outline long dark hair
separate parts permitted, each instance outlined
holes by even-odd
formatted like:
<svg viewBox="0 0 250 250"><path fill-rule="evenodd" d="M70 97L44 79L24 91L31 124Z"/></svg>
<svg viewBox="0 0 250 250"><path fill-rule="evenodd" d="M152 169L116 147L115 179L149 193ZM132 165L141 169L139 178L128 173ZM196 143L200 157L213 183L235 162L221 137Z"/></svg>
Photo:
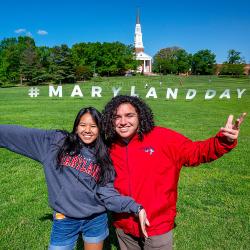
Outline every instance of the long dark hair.
<svg viewBox="0 0 250 250"><path fill-rule="evenodd" d="M150 107L141 99L139 97L123 95L119 95L117 96L112 98L106 105L103 111L103 117L102 121L103 125L102 124L105 135L105 138L110 145L114 140L116 140L117 135L115 129L114 122L114 118L116 114L117 110L118 107L122 104L127 103L132 105L135 109L137 113L139 121L139 125L137 133L138 133L139 139L139 140L143 140L143 135L148 133L152 130L154 126L154 122L153 113Z"/></svg>
<svg viewBox="0 0 250 250"><path fill-rule="evenodd" d="M92 117L96 124L99 130L99 134L94 142L90 143L96 153L96 157L97 163L100 167L101 171L100 176L98 183L103 184L109 182L114 175L114 170L113 166L112 161L109 155L107 146L105 144L103 138L101 118L102 118L101 113L93 107L88 107L86 108L82 108L78 113L75 119L72 131L71 133L64 131L66 135L63 144L60 148L58 152L57 158L57 162L60 163L62 157L68 154L72 156L79 154L81 149L84 144L81 140L77 134L77 128L81 118L84 114L89 113Z"/></svg>

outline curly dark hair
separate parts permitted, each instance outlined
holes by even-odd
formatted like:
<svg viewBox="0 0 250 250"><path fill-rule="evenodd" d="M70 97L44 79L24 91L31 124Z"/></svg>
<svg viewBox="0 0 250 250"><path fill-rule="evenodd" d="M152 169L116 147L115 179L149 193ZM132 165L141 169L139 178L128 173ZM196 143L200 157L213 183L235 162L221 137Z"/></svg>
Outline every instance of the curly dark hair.
<svg viewBox="0 0 250 250"><path fill-rule="evenodd" d="M111 144L115 139L116 141L117 136L114 125L114 118L116 114L117 110L117 109L121 104L128 103L132 105L135 109L137 113L139 121L139 128L137 132L139 137L139 140L143 141L143 135L148 133L152 130L154 126L154 122L153 113L150 107L141 99L139 97L123 95L119 95L117 96L112 98L106 105L102 113L103 117L102 122L102 127L108 144Z"/></svg>

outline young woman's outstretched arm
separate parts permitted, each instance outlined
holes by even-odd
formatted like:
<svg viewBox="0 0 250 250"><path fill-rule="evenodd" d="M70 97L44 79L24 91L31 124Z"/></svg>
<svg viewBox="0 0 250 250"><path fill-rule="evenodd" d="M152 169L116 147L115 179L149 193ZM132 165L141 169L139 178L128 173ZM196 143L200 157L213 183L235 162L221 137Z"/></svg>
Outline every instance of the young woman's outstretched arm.
<svg viewBox="0 0 250 250"><path fill-rule="evenodd" d="M21 126L13 125L0 125L0 146L16 153L23 155L40 162L43 162L43 160L46 155L47 146L50 144L50 139L52 131L40 130L39 129L27 128Z"/></svg>

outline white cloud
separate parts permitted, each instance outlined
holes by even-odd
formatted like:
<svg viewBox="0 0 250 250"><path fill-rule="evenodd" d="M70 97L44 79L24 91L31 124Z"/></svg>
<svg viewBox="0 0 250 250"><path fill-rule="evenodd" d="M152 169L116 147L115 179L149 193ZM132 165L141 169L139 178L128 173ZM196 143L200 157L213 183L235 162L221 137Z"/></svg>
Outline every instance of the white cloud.
<svg viewBox="0 0 250 250"><path fill-rule="evenodd" d="M39 30L38 29L37 34L42 35L47 35L49 33L47 31L43 30Z"/></svg>
<svg viewBox="0 0 250 250"><path fill-rule="evenodd" d="M32 33L28 31L26 32L26 36L32 37Z"/></svg>
<svg viewBox="0 0 250 250"><path fill-rule="evenodd" d="M14 32L18 34L25 33L26 36L32 37L32 33L29 31L23 28L21 28L14 31Z"/></svg>
<svg viewBox="0 0 250 250"><path fill-rule="evenodd" d="M26 29L21 28L16 30L15 29L15 33L19 34L27 31L26 30Z"/></svg>

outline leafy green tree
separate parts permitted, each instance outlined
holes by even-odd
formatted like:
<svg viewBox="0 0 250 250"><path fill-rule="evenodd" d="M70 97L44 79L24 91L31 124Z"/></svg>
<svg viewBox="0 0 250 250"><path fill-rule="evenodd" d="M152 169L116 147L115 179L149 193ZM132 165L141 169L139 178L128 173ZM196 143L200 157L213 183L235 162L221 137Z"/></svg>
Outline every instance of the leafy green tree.
<svg viewBox="0 0 250 250"><path fill-rule="evenodd" d="M98 43L82 43L74 44L72 47L72 53L73 61L76 67L77 66L92 65L94 66L98 64L101 59L101 47L102 47L101 43L97 42Z"/></svg>
<svg viewBox="0 0 250 250"><path fill-rule="evenodd" d="M59 46L56 46L51 49L50 60L50 72L52 80L57 83L67 83L65 82L71 83L75 82L75 69L71 52L67 45L63 45Z"/></svg>
<svg viewBox="0 0 250 250"><path fill-rule="evenodd" d="M177 66L175 62L174 64L174 52L178 50L180 48L176 47L173 47L169 48L164 48L157 52L155 56L154 55L153 71L156 72L166 74L172 73L176 73L177 71Z"/></svg>
<svg viewBox="0 0 250 250"><path fill-rule="evenodd" d="M90 66L76 66L76 79L79 80L87 80L91 79L91 78L93 75L92 71Z"/></svg>
<svg viewBox="0 0 250 250"><path fill-rule="evenodd" d="M21 85L24 80L32 82L33 77L38 74L38 60L36 52L36 48L34 40L32 38L24 36L25 37L18 37L18 39L14 38L8 38L1 41L0 48L0 79L3 81L16 83L20 81Z"/></svg>
<svg viewBox="0 0 250 250"><path fill-rule="evenodd" d="M192 74L209 75L214 74L215 68L216 59L215 61L216 55L207 49L204 50L201 50L196 53L192 56Z"/></svg>
<svg viewBox="0 0 250 250"><path fill-rule="evenodd" d="M38 69L39 73L34 79L34 81L39 82L47 82L52 80L52 75L49 73L52 71L51 68L51 64L52 58L51 60L52 49L48 47L44 46L40 46L42 47L37 47L37 49L36 49L39 61L39 67Z"/></svg>
<svg viewBox="0 0 250 250"><path fill-rule="evenodd" d="M185 73L189 71L191 67L191 65L192 55L187 53L184 49L180 49L176 51L175 54L177 66L177 73Z"/></svg>
<svg viewBox="0 0 250 250"><path fill-rule="evenodd" d="M242 56L241 58L241 52L239 52L233 49L232 49L228 51L228 60L222 64L222 66L219 74L222 75L228 75L238 77L244 74L244 70L245 62L243 58Z"/></svg>
<svg viewBox="0 0 250 250"><path fill-rule="evenodd" d="M171 74L183 73L188 72L191 66L191 55L188 54L184 49L177 47L171 47L169 48L165 48L158 51L154 57L153 70L154 72L166 74L172 73Z"/></svg>
<svg viewBox="0 0 250 250"><path fill-rule="evenodd" d="M0 49L0 85L4 85L8 78L7 77L7 72L9 64L7 60L6 59L6 55L3 50Z"/></svg>
<svg viewBox="0 0 250 250"><path fill-rule="evenodd" d="M238 77L244 74L244 64L234 64L224 63L222 66L222 67L220 71L220 75L228 75Z"/></svg>
<svg viewBox="0 0 250 250"><path fill-rule="evenodd" d="M244 59L243 58L242 56L241 58L241 52L239 52L233 49L231 49L228 51L228 55L227 59L228 57L227 63L232 64L238 64L245 63Z"/></svg>
<svg viewBox="0 0 250 250"><path fill-rule="evenodd" d="M19 37L18 40L18 44L20 55L20 60L19 58L20 66L19 70L20 74L20 82L22 85L22 81L25 80L30 83L35 84L33 83L37 83L36 79L40 72L39 71L40 66L39 61L38 54L36 48L35 43L33 39L29 37Z"/></svg>
<svg viewBox="0 0 250 250"><path fill-rule="evenodd" d="M2 82L11 82L15 83L18 82L19 78L19 70L20 64L19 60L20 56L20 53L18 49L18 42L16 38L6 38L8 39L3 39L0 44L0 78Z"/></svg>
<svg viewBox="0 0 250 250"><path fill-rule="evenodd" d="M72 50L73 60L76 67L81 66L87 66L91 68L93 73L97 73L100 75L107 75L107 76L124 74L125 71L129 69L137 69L137 62L134 55L133 47L129 45L129 46L123 44L119 42L109 43L101 43L81 43L73 45Z"/></svg>

